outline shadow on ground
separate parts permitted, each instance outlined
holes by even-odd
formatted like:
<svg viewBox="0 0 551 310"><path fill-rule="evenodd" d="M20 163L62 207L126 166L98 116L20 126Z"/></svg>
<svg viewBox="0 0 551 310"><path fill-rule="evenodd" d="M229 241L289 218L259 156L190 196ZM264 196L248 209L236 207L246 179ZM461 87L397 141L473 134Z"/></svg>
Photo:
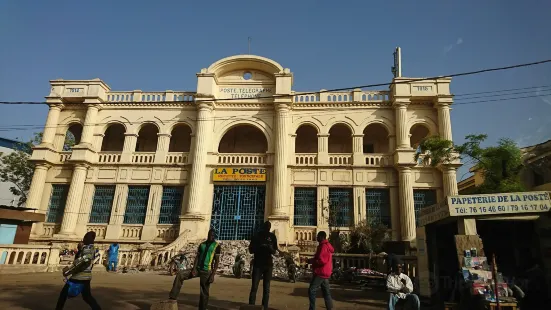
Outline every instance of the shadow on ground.
<svg viewBox="0 0 551 310"><path fill-rule="evenodd" d="M368 307L379 307L386 306L388 298L388 293L378 288L362 288L358 285L346 284L337 284L331 283L331 296L334 301L349 302L353 301L356 304ZM308 296L308 288L304 287L297 287L292 291L291 296ZM319 288L317 294L317 299L316 303L322 305L323 303L321 288Z"/></svg>
<svg viewBox="0 0 551 310"><path fill-rule="evenodd" d="M8 302L14 306L9 309L31 309L35 310L48 309L54 309L63 284L58 286L37 284L32 286L26 285L23 290L15 287L4 288L0 289L0 299L4 302ZM100 287L96 288L92 287L92 294L103 309L150 309L152 304L162 300L167 299L167 292L153 292L149 291L145 296L142 291ZM180 307L183 305L185 309L197 308L199 297L197 294L189 294L181 293L178 299ZM244 304L223 300L218 300L212 296L209 304L215 309L237 309ZM65 309L89 309L89 306L83 301L81 296L68 299L65 305Z"/></svg>

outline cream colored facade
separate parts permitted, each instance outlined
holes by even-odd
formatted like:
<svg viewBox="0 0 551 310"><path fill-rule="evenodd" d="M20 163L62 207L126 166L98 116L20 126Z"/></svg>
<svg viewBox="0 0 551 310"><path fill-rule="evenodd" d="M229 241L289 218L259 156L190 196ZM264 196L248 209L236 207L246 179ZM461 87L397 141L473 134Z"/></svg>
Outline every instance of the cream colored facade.
<svg viewBox="0 0 551 310"><path fill-rule="evenodd" d="M414 160L415 145L426 136L436 134L451 140L450 106L452 102L449 79L428 80L397 78L387 91L299 92L292 91L293 73L273 60L251 55L240 55L222 59L197 73L197 90L188 92L174 91L153 92L131 91L113 91L102 80L53 80L47 100L50 107L41 145L35 148L32 157L36 165L27 205L50 215L50 221L34 225L32 238L35 242L79 239L88 230L96 231L99 240L166 244L187 228L197 240L204 238L216 215L226 223L216 227L222 235L225 229L237 229L249 214L220 211L213 216L213 204L225 209L231 202L223 196L234 190L246 190L253 184L263 193L254 197L263 206L255 215L255 222L270 220L282 244L314 239L316 231L328 229L326 208L338 198L341 222L349 226L370 217L387 217L394 240L413 240L415 236L415 209L436 201L418 201L422 195L434 196L433 200L442 201L445 196L457 194L456 171L459 164L451 164L438 169L417 164ZM213 182L213 170L219 168L266 168L266 182ZM177 222L161 223L159 218L171 210L164 205L169 200L165 188L183 188ZM68 132L75 136L78 143L69 151L63 151L65 138ZM299 211L296 206L299 192L312 194ZM247 194L240 193L230 197L241 197L240 206L246 203ZM98 197L98 189L102 187L108 194ZM139 190L146 198L139 203ZM306 218L310 225L300 225Z"/></svg>

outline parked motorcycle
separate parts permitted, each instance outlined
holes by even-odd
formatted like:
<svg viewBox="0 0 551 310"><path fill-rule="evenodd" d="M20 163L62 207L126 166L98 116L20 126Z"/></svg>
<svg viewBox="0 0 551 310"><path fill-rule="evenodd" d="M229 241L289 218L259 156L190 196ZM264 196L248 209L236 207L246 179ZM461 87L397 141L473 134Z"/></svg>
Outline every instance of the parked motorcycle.
<svg viewBox="0 0 551 310"><path fill-rule="evenodd" d="M285 261L288 273L288 277L291 282L291 283L295 283L299 277L299 268L296 264L293 259L290 255L285 256Z"/></svg>
<svg viewBox="0 0 551 310"><path fill-rule="evenodd" d="M233 273L236 278L242 278L244 273L245 260L242 254L238 254L235 259L235 260L232 270L233 268Z"/></svg>
<svg viewBox="0 0 551 310"><path fill-rule="evenodd" d="M331 279L337 281L343 278L343 272L341 266L339 262L336 262L333 268L333 270L331 275Z"/></svg>
<svg viewBox="0 0 551 310"><path fill-rule="evenodd" d="M181 271L186 270L188 264L188 260L187 256L183 253L181 253L171 258L171 260L168 265L168 270L170 275L173 276L178 272Z"/></svg>

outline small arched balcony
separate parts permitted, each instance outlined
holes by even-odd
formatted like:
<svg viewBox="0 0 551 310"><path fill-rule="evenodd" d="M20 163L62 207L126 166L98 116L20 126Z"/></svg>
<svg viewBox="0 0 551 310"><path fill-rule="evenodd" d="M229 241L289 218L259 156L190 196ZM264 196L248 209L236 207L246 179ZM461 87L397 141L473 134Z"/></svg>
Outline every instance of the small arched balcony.
<svg viewBox="0 0 551 310"><path fill-rule="evenodd" d="M158 135L159 131L158 127L153 124L146 123L139 130L136 142L135 152L132 157L132 163L153 163L155 159L155 152L157 151L158 141Z"/></svg>
<svg viewBox="0 0 551 310"><path fill-rule="evenodd" d="M376 123L366 126L363 132L363 138L362 151L364 154L365 160L365 164L369 166L383 166L390 165L391 158L388 154L391 149L388 130L381 124Z"/></svg>
<svg viewBox="0 0 551 310"><path fill-rule="evenodd" d="M188 163L189 159L189 155L191 150L191 136L192 132L190 127L186 124L178 124L172 128L171 134L166 162L173 164L178 164L176 163L184 164Z"/></svg>
<svg viewBox="0 0 551 310"><path fill-rule="evenodd" d="M317 165L318 141L318 133L317 129L313 126L308 124L303 124L297 129L295 139L295 165Z"/></svg>
<svg viewBox="0 0 551 310"><path fill-rule="evenodd" d="M268 149L268 144L267 139L263 132L255 126L246 124L242 124L234 127L227 131L219 142L218 151L219 155L218 160L218 164L254 165L263 164L267 164L267 158L266 153Z"/></svg>
<svg viewBox="0 0 551 310"><path fill-rule="evenodd" d="M414 124L410 129L410 146L417 151L419 151L419 147L422 141L426 138L430 136L430 131L428 127L426 125L422 124ZM420 158L419 162L422 162L422 158Z"/></svg>
<svg viewBox="0 0 551 310"><path fill-rule="evenodd" d="M121 158L121 154L123 150L125 141L125 136L126 128L121 124L117 123L113 123L109 125L106 130L105 130L101 145L101 150L98 161L101 163L115 163L120 162Z"/></svg>
<svg viewBox="0 0 551 310"><path fill-rule="evenodd" d="M334 124L329 131L328 143L329 163L331 165L348 165L352 164L353 140L352 132L351 128L346 125L342 124Z"/></svg>
<svg viewBox="0 0 551 310"><path fill-rule="evenodd" d="M71 158L71 153L74 146L80 143L83 127L80 123L72 123L68 128L64 135L62 148L60 154L59 153L60 159L59 157L60 162L65 162Z"/></svg>

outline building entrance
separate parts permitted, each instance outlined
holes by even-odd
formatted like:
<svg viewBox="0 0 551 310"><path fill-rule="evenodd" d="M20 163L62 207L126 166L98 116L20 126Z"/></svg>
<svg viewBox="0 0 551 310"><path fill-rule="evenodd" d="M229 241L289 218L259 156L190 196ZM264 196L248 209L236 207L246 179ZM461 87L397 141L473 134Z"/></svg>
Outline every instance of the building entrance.
<svg viewBox="0 0 551 310"><path fill-rule="evenodd" d="M210 227L216 231L217 238L220 240L250 240L255 232L261 227L264 221L265 199L265 185L214 185L214 192L211 222Z"/></svg>

